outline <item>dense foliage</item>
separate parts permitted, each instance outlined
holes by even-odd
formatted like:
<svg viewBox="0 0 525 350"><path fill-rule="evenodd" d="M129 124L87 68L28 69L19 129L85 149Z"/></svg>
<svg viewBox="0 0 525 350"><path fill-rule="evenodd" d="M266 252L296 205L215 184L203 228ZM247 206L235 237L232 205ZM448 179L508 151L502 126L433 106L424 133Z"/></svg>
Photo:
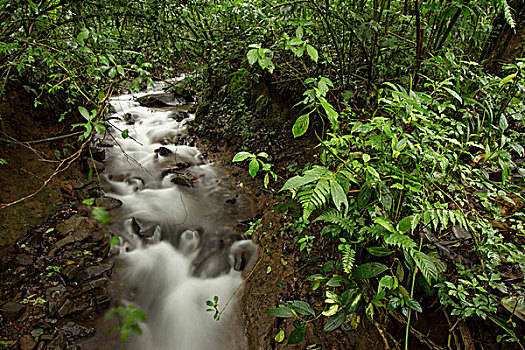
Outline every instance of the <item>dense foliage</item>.
<svg viewBox="0 0 525 350"><path fill-rule="evenodd" d="M436 295L452 316L489 319L501 328L498 340L524 342L514 327L525 320L525 291L522 284L525 269L523 208L524 108L521 101L525 87L523 51L519 51L524 15L522 1L400 1L396 0L324 1L221 1L165 2L153 0L125 2L4 1L0 37L0 63L4 79L18 79L36 96L35 103L52 103L54 92L66 97L69 104L80 108L87 132L105 130L100 106L121 81L136 89L151 81L153 73L166 77L181 69L195 70L193 83L208 90L203 96L219 99L232 131L250 140L250 122L256 117L271 118L275 111L272 98L285 93L295 105L292 115L280 116L294 137L317 137L319 157L284 184L280 191L290 194L296 214L288 230L294 234L300 251L330 254L331 264L309 278L313 289L322 288L327 300L321 310L302 301L289 301L268 312L276 316L296 318L296 329L288 338L288 344L303 341L308 321L326 316L325 331L358 328L362 313L373 323L379 313L396 315L406 320L406 347L413 312L424 312L425 295ZM266 160L269 154L247 148L234 161L250 160L250 175L265 172L265 185L277 177ZM506 47L498 46L498 36L507 35ZM207 108L200 107L200 114L213 113ZM333 249L319 251L327 242Z"/></svg>

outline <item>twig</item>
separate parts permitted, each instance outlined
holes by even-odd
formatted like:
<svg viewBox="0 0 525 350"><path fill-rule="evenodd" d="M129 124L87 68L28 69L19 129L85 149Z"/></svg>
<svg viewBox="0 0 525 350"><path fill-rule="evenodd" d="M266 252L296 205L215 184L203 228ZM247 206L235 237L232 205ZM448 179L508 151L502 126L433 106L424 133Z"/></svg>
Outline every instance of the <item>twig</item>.
<svg viewBox="0 0 525 350"><path fill-rule="evenodd" d="M457 335L455 331L455 326L457 325L457 321L455 325L454 324L453 326L451 320L445 308L442 308L442 310L449 325L449 337L452 335L454 338L454 342L457 350L460 350L461 348L461 344ZM448 343L450 344L450 340ZM460 320L459 318L458 321Z"/></svg>
<svg viewBox="0 0 525 350"><path fill-rule="evenodd" d="M26 145L42 143L67 138L78 135L82 134L84 132L76 132L70 134L53 137L39 140L25 141L18 141L14 139L13 138L14 141L9 140L1 138L0 137L0 141L11 144L22 145L22 146Z"/></svg>
<svg viewBox="0 0 525 350"><path fill-rule="evenodd" d="M413 327L414 326L410 326L410 331L420 342L425 344L430 348L436 350L441 350L442 346L437 345L435 342L430 339L428 335L426 335ZM402 324L406 325L407 321L400 315L396 312L394 312L394 311L390 313L395 320Z"/></svg>
<svg viewBox="0 0 525 350"><path fill-rule="evenodd" d="M380 326L377 322L373 322L373 323L381 337L385 345L385 349L387 350L391 350L391 348L389 344L388 340L385 334L385 332Z"/></svg>

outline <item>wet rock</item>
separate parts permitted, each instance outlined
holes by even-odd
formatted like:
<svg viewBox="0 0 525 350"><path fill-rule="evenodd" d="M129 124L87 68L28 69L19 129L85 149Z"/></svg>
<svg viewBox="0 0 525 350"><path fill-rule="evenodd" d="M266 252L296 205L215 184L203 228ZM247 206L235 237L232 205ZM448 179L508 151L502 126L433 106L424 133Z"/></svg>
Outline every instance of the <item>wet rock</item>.
<svg viewBox="0 0 525 350"><path fill-rule="evenodd" d="M104 162L105 158L105 150L101 148L97 147L93 147L92 146L90 155L94 158L93 159L99 162Z"/></svg>
<svg viewBox="0 0 525 350"><path fill-rule="evenodd" d="M63 236L71 236L75 242L83 241L90 236L93 231L97 228L97 223L95 220L85 217L74 217L63 222L56 227L57 232Z"/></svg>
<svg viewBox="0 0 525 350"><path fill-rule="evenodd" d="M77 280L82 282L85 281L98 277L107 272L111 271L113 267L113 264L100 264L102 265L93 266L79 272L76 277Z"/></svg>
<svg viewBox="0 0 525 350"><path fill-rule="evenodd" d="M32 350L36 347L36 343L31 335L25 334L27 335L22 336L19 341L20 349L23 350Z"/></svg>
<svg viewBox="0 0 525 350"><path fill-rule="evenodd" d="M61 330L66 337L69 342L73 342L78 339L86 337L94 334L94 327L88 324L77 323L70 321L65 324L61 329Z"/></svg>
<svg viewBox="0 0 525 350"><path fill-rule="evenodd" d="M168 156L168 155L174 153L171 150L165 147L161 147L157 149L154 152L163 157Z"/></svg>
<svg viewBox="0 0 525 350"><path fill-rule="evenodd" d="M147 95L139 97L134 100L141 105L146 107L155 108L160 108L180 105L181 101L175 97L172 93L160 93L155 94Z"/></svg>
<svg viewBox="0 0 525 350"><path fill-rule="evenodd" d="M72 297L76 297L85 293L104 286L109 280L109 279L104 277L99 279L91 281L85 284L79 291L72 295Z"/></svg>
<svg viewBox="0 0 525 350"><path fill-rule="evenodd" d="M63 332L59 332L49 345L45 347L45 350L66 350L68 344L67 339Z"/></svg>
<svg viewBox="0 0 525 350"><path fill-rule="evenodd" d="M93 293L95 297L95 305L100 309L102 309L106 307L111 302L111 298L109 294L105 288L98 288L93 291Z"/></svg>
<svg viewBox="0 0 525 350"><path fill-rule="evenodd" d="M179 186L186 187L193 187L193 183L192 181L187 175L183 174L176 174L171 180L172 183Z"/></svg>
<svg viewBox="0 0 525 350"><path fill-rule="evenodd" d="M96 160L90 158L86 158L82 164L82 170L87 173L90 169L93 169L99 172L101 172L105 169L105 165L103 163Z"/></svg>
<svg viewBox="0 0 525 350"><path fill-rule="evenodd" d="M46 300L48 300L48 305L47 310L49 315L52 316L56 315L59 310L62 306L64 302L64 298L67 291L66 287L62 285L57 285L59 286L51 287L45 290Z"/></svg>
<svg viewBox="0 0 525 350"><path fill-rule="evenodd" d="M18 318L24 309L26 307L22 304L21 304L14 302L10 301L6 303L0 308L0 312L4 318L11 320L14 320Z"/></svg>
<svg viewBox="0 0 525 350"><path fill-rule="evenodd" d="M133 217L132 220L132 229L134 233L142 237L152 237L157 227L157 225L153 225L150 223L144 220Z"/></svg>
<svg viewBox="0 0 525 350"><path fill-rule="evenodd" d="M123 116L123 120L129 125L134 125L136 120L139 116L137 114L133 113L125 113Z"/></svg>
<svg viewBox="0 0 525 350"><path fill-rule="evenodd" d="M454 236L456 239L463 240L472 238L472 236L467 230L462 227L458 225L457 225L452 228L452 232Z"/></svg>
<svg viewBox="0 0 525 350"><path fill-rule="evenodd" d="M97 198L95 201L95 205L97 206L104 207L107 211L112 210L121 207L123 202L118 199L110 197L105 196L102 198Z"/></svg>
<svg viewBox="0 0 525 350"><path fill-rule="evenodd" d="M184 111L174 111L170 114L169 118L176 120L178 122L180 122L185 119L189 117L189 116L188 112Z"/></svg>
<svg viewBox="0 0 525 350"><path fill-rule="evenodd" d="M34 261L34 258L28 254L18 253L15 258L14 261L17 265L24 266L28 266L33 265Z"/></svg>

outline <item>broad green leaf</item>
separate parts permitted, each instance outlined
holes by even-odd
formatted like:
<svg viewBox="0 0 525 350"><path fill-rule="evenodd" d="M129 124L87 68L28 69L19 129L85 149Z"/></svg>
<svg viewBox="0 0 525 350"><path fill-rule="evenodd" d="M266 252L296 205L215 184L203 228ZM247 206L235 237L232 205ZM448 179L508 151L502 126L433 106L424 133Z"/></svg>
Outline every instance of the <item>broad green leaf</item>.
<svg viewBox="0 0 525 350"><path fill-rule="evenodd" d="M259 169L259 163L257 159L255 158L254 158L250 161L249 166L249 172L253 179L255 177Z"/></svg>
<svg viewBox="0 0 525 350"><path fill-rule="evenodd" d="M87 120L87 121L91 121L92 118L91 117L89 113L85 107L81 106L79 106L78 109L83 118ZM75 126L77 125L81 125L79 124L75 124Z"/></svg>
<svg viewBox="0 0 525 350"><path fill-rule="evenodd" d="M461 103L463 102L463 101L460 95L455 91L445 86L442 86L447 92L455 98Z"/></svg>
<svg viewBox="0 0 525 350"><path fill-rule="evenodd" d="M240 162L245 160L249 158L253 158L255 156L251 153L247 152L238 152L234 157L232 160L232 162Z"/></svg>
<svg viewBox="0 0 525 350"><path fill-rule="evenodd" d="M420 215L416 214L417 215L411 215L406 217L399 221L398 226L397 226L399 231L403 233L405 233L409 231L413 232L419 223Z"/></svg>
<svg viewBox="0 0 525 350"><path fill-rule="evenodd" d="M116 74L116 69L115 67L111 67L108 72L108 76L112 79L115 78Z"/></svg>
<svg viewBox="0 0 525 350"><path fill-rule="evenodd" d="M353 278L362 279L367 279L375 277L380 274L389 269L388 268L387 266L381 263L375 262L368 262L370 263L365 263L357 267L354 271L352 275Z"/></svg>
<svg viewBox="0 0 525 350"><path fill-rule="evenodd" d="M334 179L333 178L330 182L331 192L331 196L333 201L335 205L338 210L341 210L341 204L343 204L347 209L348 207L348 200L346 195L343 189L339 183Z"/></svg>
<svg viewBox="0 0 525 350"><path fill-rule="evenodd" d="M129 137L129 134L128 129L124 129L121 133L121 136L125 139Z"/></svg>
<svg viewBox="0 0 525 350"><path fill-rule="evenodd" d="M305 325L301 325L297 327L289 334L287 345L288 344L297 344L303 341L306 334L307 329L306 329Z"/></svg>
<svg viewBox="0 0 525 350"><path fill-rule="evenodd" d="M385 228L387 231L391 232L395 232L395 230L391 222L381 218L375 218L374 221L374 223L378 224Z"/></svg>
<svg viewBox="0 0 525 350"><path fill-rule="evenodd" d="M271 315L277 317L286 318L291 317L295 317L295 316L293 312L288 306L284 305L280 305L279 307L268 310L266 312Z"/></svg>
<svg viewBox="0 0 525 350"><path fill-rule="evenodd" d="M330 306L329 309L322 312L322 315L327 316L327 317L335 315L339 310L340 308L340 306L336 304L334 304Z"/></svg>
<svg viewBox="0 0 525 350"><path fill-rule="evenodd" d="M325 325L324 330L324 332L329 332L334 330L338 328L343 324L345 320L347 315L345 313L341 313L336 316L331 317Z"/></svg>
<svg viewBox="0 0 525 350"><path fill-rule="evenodd" d="M247 56L248 62L251 66L252 65L256 62L257 62L259 56L258 53L258 49L252 49L248 51Z"/></svg>
<svg viewBox="0 0 525 350"><path fill-rule="evenodd" d="M394 252L388 249L389 248L381 247L367 247L366 249L370 255L378 257L384 257L389 255L393 253Z"/></svg>
<svg viewBox="0 0 525 350"><path fill-rule="evenodd" d="M121 76L125 76L125 73L123 67L121 65L117 65L117 68L116 66L117 71Z"/></svg>
<svg viewBox="0 0 525 350"><path fill-rule="evenodd" d="M304 31L302 27L303 26L299 26L296 30L296 36L298 39L302 39L303 35L304 35Z"/></svg>
<svg viewBox="0 0 525 350"><path fill-rule="evenodd" d="M307 131L309 124L309 116L310 115L307 114L300 116L295 122L292 129L293 134L294 138L301 136Z"/></svg>
<svg viewBox="0 0 525 350"><path fill-rule="evenodd" d="M361 209L365 207L367 205L371 198L372 193L372 189L369 187L367 183L366 183L361 187L357 200L358 204L358 208Z"/></svg>
<svg viewBox="0 0 525 350"><path fill-rule="evenodd" d="M307 303L303 301L294 300L289 302L288 303L291 309L295 311L299 314L316 317L315 316L315 312L308 303Z"/></svg>
<svg viewBox="0 0 525 350"><path fill-rule="evenodd" d="M313 61L317 63L318 59L318 53L317 49L309 44L307 44L307 52L310 57Z"/></svg>
<svg viewBox="0 0 525 350"><path fill-rule="evenodd" d="M111 220L109 214L105 208L94 206L92 210L92 217L97 221L103 224L109 224Z"/></svg>
<svg viewBox="0 0 525 350"><path fill-rule="evenodd" d="M283 341L285 337L285 335L284 330L280 330L276 335L275 337L275 341L279 343Z"/></svg>
<svg viewBox="0 0 525 350"><path fill-rule="evenodd" d="M513 73L515 74L511 74L507 76L500 81L499 85L501 88L501 86L506 84L512 80L517 76L517 73Z"/></svg>
<svg viewBox="0 0 525 350"><path fill-rule="evenodd" d="M86 199L81 202L87 206L92 206L95 202L95 198L88 198L90 199Z"/></svg>
<svg viewBox="0 0 525 350"><path fill-rule="evenodd" d="M421 306L418 301L415 300L411 298L407 298L405 301L407 306L412 309L419 313L420 313L423 311Z"/></svg>
<svg viewBox="0 0 525 350"><path fill-rule="evenodd" d="M506 118L504 114L502 114L499 121L499 125L501 130L503 131L507 129L508 127L508 123Z"/></svg>

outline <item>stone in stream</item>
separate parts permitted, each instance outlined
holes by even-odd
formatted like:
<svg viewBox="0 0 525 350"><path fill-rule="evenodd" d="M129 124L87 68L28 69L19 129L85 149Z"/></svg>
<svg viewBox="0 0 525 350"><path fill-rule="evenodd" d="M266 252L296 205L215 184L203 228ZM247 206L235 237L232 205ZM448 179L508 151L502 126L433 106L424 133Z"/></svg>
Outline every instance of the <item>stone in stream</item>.
<svg viewBox="0 0 525 350"><path fill-rule="evenodd" d="M169 116L169 118L176 120L178 122L180 122L185 119L189 117L189 116L188 112L184 111L172 111Z"/></svg>
<svg viewBox="0 0 525 350"><path fill-rule="evenodd" d="M133 232L141 237L145 238L152 237L158 225L155 225L141 219L133 217L131 223Z"/></svg>
<svg viewBox="0 0 525 350"><path fill-rule="evenodd" d="M94 334L95 329L91 324L83 323L77 323L70 321L65 324L61 329L68 341L73 342L78 339L86 337Z"/></svg>
<svg viewBox="0 0 525 350"><path fill-rule="evenodd" d="M143 96L136 98L136 102L145 107L156 108L171 107L176 106L182 104L182 101L176 97L171 93L157 93Z"/></svg>
<svg viewBox="0 0 525 350"><path fill-rule="evenodd" d="M159 155L164 157L169 156L167 155L174 153L171 150L165 147L161 147L157 149L154 152Z"/></svg>

